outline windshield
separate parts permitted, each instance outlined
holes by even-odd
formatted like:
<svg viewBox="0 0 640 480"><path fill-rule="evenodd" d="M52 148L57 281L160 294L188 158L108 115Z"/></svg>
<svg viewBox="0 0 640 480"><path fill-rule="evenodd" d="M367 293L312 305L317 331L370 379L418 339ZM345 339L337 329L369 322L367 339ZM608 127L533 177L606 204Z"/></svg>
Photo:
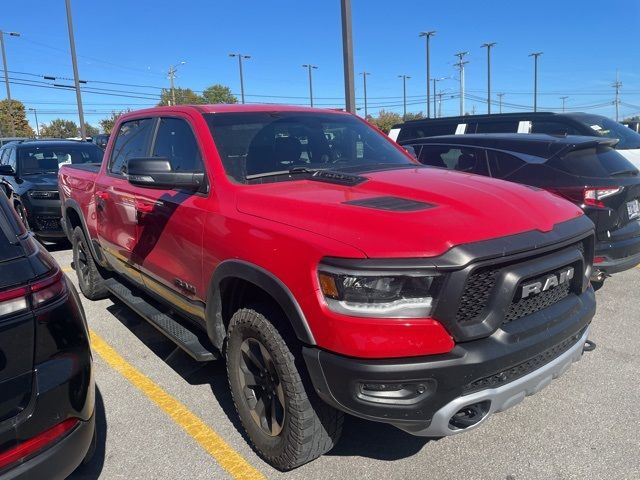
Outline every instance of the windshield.
<svg viewBox="0 0 640 480"><path fill-rule="evenodd" d="M619 141L615 148L618 149L633 149L640 148L640 134L621 124L603 116L597 115L574 115L574 119L586 125L593 131L595 135L610 138L618 139Z"/></svg>
<svg viewBox="0 0 640 480"><path fill-rule="evenodd" d="M55 145L31 146L18 148L18 168L21 175L25 175L49 173L57 173L60 165L90 163L100 163L102 159L103 150L95 145L87 143L88 144L68 145Z"/></svg>
<svg viewBox="0 0 640 480"><path fill-rule="evenodd" d="M231 179L241 183L250 183L254 179L273 176L276 181L291 180L290 170L305 173L318 169L336 170L355 173L393 166L416 166L409 157L398 150L386 138L363 122L350 115L309 112L233 112L235 113L204 114L209 126L227 174Z"/></svg>

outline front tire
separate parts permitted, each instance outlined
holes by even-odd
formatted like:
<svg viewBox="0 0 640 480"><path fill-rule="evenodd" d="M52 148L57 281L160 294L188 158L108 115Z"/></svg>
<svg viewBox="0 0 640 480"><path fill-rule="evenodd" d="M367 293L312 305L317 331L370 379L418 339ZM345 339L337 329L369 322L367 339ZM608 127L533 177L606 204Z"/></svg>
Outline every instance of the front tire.
<svg viewBox="0 0 640 480"><path fill-rule="evenodd" d="M80 289L85 297L90 300L98 300L108 297L108 291L104 285L104 280L94 260L82 228L78 226L74 228L72 235L73 261Z"/></svg>
<svg viewBox="0 0 640 480"><path fill-rule="evenodd" d="M305 388L306 372L300 370L290 347L273 323L282 319L282 314L274 309L258 308L242 308L235 313L230 321L226 354L228 376L233 400L245 431L258 454L270 464L281 470L290 470L315 459L332 449L338 441L342 430L343 414L319 399L312 387Z"/></svg>

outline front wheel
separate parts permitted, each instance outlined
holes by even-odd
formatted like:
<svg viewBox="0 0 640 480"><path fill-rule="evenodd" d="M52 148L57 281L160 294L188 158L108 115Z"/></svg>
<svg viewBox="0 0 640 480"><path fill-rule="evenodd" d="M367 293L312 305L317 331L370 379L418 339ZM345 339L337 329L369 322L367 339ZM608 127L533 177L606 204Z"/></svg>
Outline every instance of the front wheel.
<svg viewBox="0 0 640 480"><path fill-rule="evenodd" d="M75 227L72 234L72 243L74 268L76 272L80 289L85 297L90 300L99 300L107 297L108 291L104 285L104 280L94 260L85 235L81 227Z"/></svg>
<svg viewBox="0 0 640 480"><path fill-rule="evenodd" d="M341 434L343 414L320 400L311 386L305 389L304 372L300 372L291 349L272 322L281 319L279 311L245 308L237 311L230 321L226 356L229 381L234 403L244 429L257 452L271 465L281 470L289 470L311 461L329 451L337 442Z"/></svg>

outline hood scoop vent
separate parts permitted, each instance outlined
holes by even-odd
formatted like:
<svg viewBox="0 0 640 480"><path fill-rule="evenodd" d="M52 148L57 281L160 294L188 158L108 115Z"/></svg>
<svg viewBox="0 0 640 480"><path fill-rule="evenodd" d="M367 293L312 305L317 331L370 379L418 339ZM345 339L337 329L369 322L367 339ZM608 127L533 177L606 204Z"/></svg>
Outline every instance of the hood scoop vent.
<svg viewBox="0 0 640 480"><path fill-rule="evenodd" d="M436 207L434 204L390 196L384 196L343 202L343 204L389 211L408 212L425 210Z"/></svg>

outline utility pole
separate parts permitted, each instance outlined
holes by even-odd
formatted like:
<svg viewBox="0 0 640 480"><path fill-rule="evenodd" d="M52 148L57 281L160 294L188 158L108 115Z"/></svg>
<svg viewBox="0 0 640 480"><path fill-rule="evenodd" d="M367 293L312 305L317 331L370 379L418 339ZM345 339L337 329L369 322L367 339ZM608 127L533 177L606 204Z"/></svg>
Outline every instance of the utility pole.
<svg viewBox="0 0 640 480"><path fill-rule="evenodd" d="M81 139L84 141L86 137L86 125L85 125L83 109L78 70L74 36L72 19L71 0L66 0L66 7L68 30L69 33L70 49L73 69L78 111L80 126L80 131Z"/></svg>
<svg viewBox="0 0 640 480"><path fill-rule="evenodd" d="M355 96L354 73L353 48L351 9L351 0L341 0L341 14L342 28L344 75L345 93L345 107L347 112L352 113L356 113Z"/></svg>
<svg viewBox="0 0 640 480"><path fill-rule="evenodd" d="M245 104L244 82L243 73L243 59L250 59L251 57L250 55L246 55L239 53L229 53L229 57L238 57L239 71L240 82L241 98L241 104Z"/></svg>
<svg viewBox="0 0 640 480"><path fill-rule="evenodd" d="M498 93L497 95L499 98L499 113L502 113L502 104L504 93Z"/></svg>
<svg viewBox="0 0 640 480"><path fill-rule="evenodd" d="M565 112L565 103L569 96L562 96L558 98L560 98L562 102L562 112Z"/></svg>
<svg viewBox="0 0 640 480"><path fill-rule="evenodd" d="M443 93L441 90L438 94L438 113L437 115L439 118L442 117L442 101Z"/></svg>
<svg viewBox="0 0 640 480"><path fill-rule="evenodd" d="M481 48L487 48L487 113L491 115L491 48L495 46L497 42L492 42L488 43L481 44Z"/></svg>
<svg viewBox="0 0 640 480"><path fill-rule="evenodd" d="M364 104L364 117L366 120L368 116L368 112L367 91L367 76L371 74L369 72L364 71L360 73L363 77L363 82Z"/></svg>
<svg viewBox="0 0 640 480"><path fill-rule="evenodd" d="M314 65L310 64L305 64L301 66L308 69L309 90L310 102L310 106L313 107L313 96L312 75L312 69L317 69L318 67Z"/></svg>
<svg viewBox="0 0 640 480"><path fill-rule="evenodd" d="M442 77L440 78L434 78L432 79L433 85L433 107L434 117L438 116L436 112L436 96L437 82L438 82L452 78L450 77Z"/></svg>
<svg viewBox="0 0 640 480"><path fill-rule="evenodd" d="M427 31L419 33L419 37L426 37L426 85L427 89L426 90L427 94L426 99L426 107L427 105L426 114L427 118L431 118L430 107L430 77L431 79L430 70L430 38L435 35L436 31ZM434 95L435 93L435 86L434 88ZM435 107L434 109L434 115L435 113Z"/></svg>
<svg viewBox="0 0 640 480"><path fill-rule="evenodd" d="M11 135L14 136L16 135L15 130L15 124L14 120L10 89L8 74L7 60L4 43L4 36L8 34L10 36L19 37L21 33L13 32L6 32L0 31L0 43L3 62L4 73L6 88L6 92L8 103L8 114L11 127Z"/></svg>
<svg viewBox="0 0 640 480"><path fill-rule="evenodd" d="M464 65L468 63L468 61L463 61L464 57L469 52L459 52L453 55L459 58L459 62L455 64L459 69L460 93L460 116L464 116L465 102L465 88L464 69Z"/></svg>
<svg viewBox="0 0 640 480"><path fill-rule="evenodd" d="M40 135L39 130L39 126L38 121L37 112L35 108L29 108L28 110L34 112L36 128L36 133L38 138Z"/></svg>
<svg viewBox="0 0 640 480"><path fill-rule="evenodd" d="M619 80L619 74L617 69L616 72L616 80L612 87L614 87L615 91L615 116L616 122L619 121L619 102L620 104L619 95L619 91L622 86L622 84Z"/></svg>
<svg viewBox="0 0 640 480"><path fill-rule="evenodd" d="M177 72L177 67L186 64L186 61L182 61L176 65L170 65L168 72L168 75L170 82L171 104L174 106L176 105L176 100L174 83L175 75Z"/></svg>
<svg viewBox="0 0 640 480"><path fill-rule="evenodd" d="M533 107L533 111L536 112L537 110L537 94L538 72L538 57L544 53L542 52L534 52L528 55L531 57L534 56L534 92Z"/></svg>
<svg viewBox="0 0 640 480"><path fill-rule="evenodd" d="M411 78L410 76L406 75L398 75L398 77L402 79L403 83L403 122L406 118L407 109L406 92L406 80Z"/></svg>

